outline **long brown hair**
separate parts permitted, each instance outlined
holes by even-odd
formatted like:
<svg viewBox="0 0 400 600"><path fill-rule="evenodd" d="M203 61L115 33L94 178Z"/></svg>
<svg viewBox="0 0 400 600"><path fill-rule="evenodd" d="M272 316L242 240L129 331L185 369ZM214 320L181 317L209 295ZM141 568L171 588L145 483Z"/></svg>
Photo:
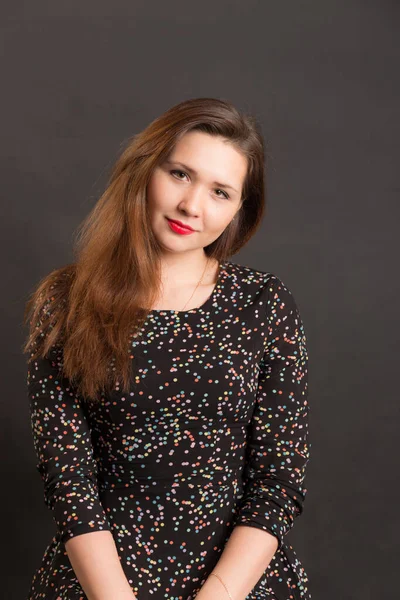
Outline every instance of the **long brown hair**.
<svg viewBox="0 0 400 600"><path fill-rule="evenodd" d="M26 303L23 322L30 324L29 335L23 347L23 353L29 353L28 362L46 357L52 347L63 347L62 372L76 388L78 394L95 400L99 399L98 393L108 393L118 381L125 392L129 389L132 356L129 347L129 338L140 331L149 310L142 307L151 307L157 298L160 284L160 252L148 220L146 209L146 188L155 167L169 155L177 142L185 133L195 130L226 138L247 160L248 167L241 200L243 204L237 216L216 240L203 249L207 256L222 262L242 248L258 229L265 210L265 180L264 146L259 124L254 116L241 113L228 101L212 98L198 98L185 101L171 108L152 122L142 131L131 138L112 169L106 189L90 213L78 228L74 248L74 262L51 272L40 281Z"/></svg>

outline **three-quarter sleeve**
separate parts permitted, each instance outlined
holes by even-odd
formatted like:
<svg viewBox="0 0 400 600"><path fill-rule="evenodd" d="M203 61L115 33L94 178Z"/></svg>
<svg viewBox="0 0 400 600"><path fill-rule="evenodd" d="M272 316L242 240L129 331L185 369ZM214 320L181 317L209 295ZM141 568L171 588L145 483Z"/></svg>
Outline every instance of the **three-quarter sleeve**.
<svg viewBox="0 0 400 600"><path fill-rule="evenodd" d="M283 537L291 528L295 518L301 514L307 490L304 486L306 466L310 458L308 384L308 359L304 326L292 293L276 275L270 274L267 285L264 345L258 376L258 386L255 405L249 429L244 474L244 492L235 521L236 525L242 524L262 529L277 537L279 550L282 545Z"/></svg>
<svg viewBox="0 0 400 600"><path fill-rule="evenodd" d="M46 506L51 510L62 542L80 534L101 530L111 530L98 494L96 471L96 465L93 455L90 431L82 404L66 378L60 375L62 355L61 347L53 347L47 358L42 358L29 362L27 380L31 422L34 446L38 462L36 466L44 483L44 497Z"/></svg>

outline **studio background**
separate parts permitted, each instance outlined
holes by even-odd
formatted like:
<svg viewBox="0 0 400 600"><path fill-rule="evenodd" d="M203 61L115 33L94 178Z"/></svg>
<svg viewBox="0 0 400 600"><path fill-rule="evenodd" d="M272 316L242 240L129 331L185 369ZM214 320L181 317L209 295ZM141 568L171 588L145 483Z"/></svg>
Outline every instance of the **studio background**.
<svg viewBox="0 0 400 600"><path fill-rule="evenodd" d="M17 0L1 3L1 97L2 259L2 402L1 431L2 593L7 600L26 599L30 581L55 530L50 511L44 506L42 481L37 473L29 420L26 384L26 358L20 350L27 332L21 320L26 298L41 277L72 260L72 235L102 193L110 169L126 140L171 106L183 100L203 96L222 98L255 115L261 123L267 150L267 211L262 228L245 249L230 260L279 275L293 292L304 320L310 361L309 382L311 458L308 466L306 506L288 536L308 574L313 600L390 600L398 597L399 512L398 507L399 316L398 235L399 221L399 46L400 4L392 1L314 0L289 2L205 0L201 3L140 1L24 2Z"/></svg>

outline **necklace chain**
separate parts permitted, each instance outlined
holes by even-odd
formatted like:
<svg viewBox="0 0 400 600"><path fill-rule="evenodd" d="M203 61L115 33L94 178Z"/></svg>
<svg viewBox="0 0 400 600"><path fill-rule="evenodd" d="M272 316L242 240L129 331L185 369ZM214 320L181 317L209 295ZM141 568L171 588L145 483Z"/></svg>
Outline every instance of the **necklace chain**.
<svg viewBox="0 0 400 600"><path fill-rule="evenodd" d="M209 260L208 258L202 275L193 292L189 299L185 304L181 310L184 310L187 305L190 301L196 291L203 279L204 275L205 272L209 262Z"/></svg>

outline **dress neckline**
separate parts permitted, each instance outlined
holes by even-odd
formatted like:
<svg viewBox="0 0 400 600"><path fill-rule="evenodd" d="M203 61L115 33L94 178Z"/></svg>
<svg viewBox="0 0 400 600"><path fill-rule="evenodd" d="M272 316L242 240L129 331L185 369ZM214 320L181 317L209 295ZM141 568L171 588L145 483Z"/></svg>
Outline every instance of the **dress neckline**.
<svg viewBox="0 0 400 600"><path fill-rule="evenodd" d="M226 266L229 262L225 260L220 262L219 265L217 280L215 284L212 292L210 296L199 307L195 307L191 309L186 310L164 309L152 309L147 312L150 314L154 314L161 315L165 314L172 315L183 315L193 313L206 311L213 303L222 285L223 275L226 271Z"/></svg>

